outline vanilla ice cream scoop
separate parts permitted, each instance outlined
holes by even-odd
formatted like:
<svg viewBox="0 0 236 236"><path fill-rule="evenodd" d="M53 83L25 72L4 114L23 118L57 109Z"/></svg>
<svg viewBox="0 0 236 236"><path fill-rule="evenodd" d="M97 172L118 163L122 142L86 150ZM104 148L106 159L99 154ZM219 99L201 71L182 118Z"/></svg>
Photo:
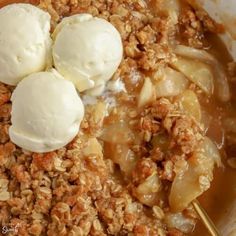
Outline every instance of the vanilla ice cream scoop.
<svg viewBox="0 0 236 236"><path fill-rule="evenodd" d="M72 82L66 80L54 70L47 72L40 72L32 74L21 81L14 91L11 98L12 106L11 120L12 124L9 130L9 133L11 141L22 148L30 151L42 153L52 151L60 148L69 143L78 133L81 121L84 115L84 108L80 98Z"/></svg>
<svg viewBox="0 0 236 236"><path fill-rule="evenodd" d="M96 93L102 90L107 80L109 80L117 69L122 59L123 51L121 36L114 26L107 21L106 20L94 17L88 14L81 14L68 17L63 19L61 23L57 26L53 35L54 40L53 51L53 58L56 69L67 79L72 81L80 92L90 89L97 88Z"/></svg>
<svg viewBox="0 0 236 236"><path fill-rule="evenodd" d="M50 15L42 10L30 4L12 4L0 9L0 81L6 84L15 85L24 77L32 73L41 71L45 68L47 63L50 59L49 55L51 46L50 29Z"/></svg>

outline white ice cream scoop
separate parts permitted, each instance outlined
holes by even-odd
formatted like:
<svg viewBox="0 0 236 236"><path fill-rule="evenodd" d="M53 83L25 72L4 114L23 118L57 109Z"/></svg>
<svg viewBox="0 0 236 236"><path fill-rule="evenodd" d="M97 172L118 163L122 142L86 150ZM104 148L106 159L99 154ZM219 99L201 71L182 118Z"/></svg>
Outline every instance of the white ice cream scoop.
<svg viewBox="0 0 236 236"><path fill-rule="evenodd" d="M0 9L0 81L10 85L15 85L24 77L32 73L41 71L45 69L47 63L50 59L50 49L51 45L50 30L50 15L42 10L30 4L12 4Z"/></svg>
<svg viewBox="0 0 236 236"><path fill-rule="evenodd" d="M109 80L117 69L122 59L123 50L121 36L114 26L107 21L106 20L94 17L88 14L80 14L65 18L64 18L61 23L57 26L53 35L54 40L53 53L54 64L57 70L67 79L73 82L79 91L84 91L90 89L96 88L96 93L101 93L107 80Z"/></svg>
<svg viewBox="0 0 236 236"><path fill-rule="evenodd" d="M205 10L216 22L221 23L224 25L226 31L225 33L220 35L221 38L225 44L228 49L229 52L235 61L236 61L236 1L234 0L188 0L189 2L193 2L197 4Z"/></svg>
<svg viewBox="0 0 236 236"><path fill-rule="evenodd" d="M66 80L54 70L47 72L40 72L32 74L21 81L13 92L11 100L12 102L12 115L11 119L12 125L9 130L9 133L11 141L22 148L30 151L42 153L52 151L60 148L69 143L78 133L81 121L84 115L84 107L78 94L72 82Z"/></svg>

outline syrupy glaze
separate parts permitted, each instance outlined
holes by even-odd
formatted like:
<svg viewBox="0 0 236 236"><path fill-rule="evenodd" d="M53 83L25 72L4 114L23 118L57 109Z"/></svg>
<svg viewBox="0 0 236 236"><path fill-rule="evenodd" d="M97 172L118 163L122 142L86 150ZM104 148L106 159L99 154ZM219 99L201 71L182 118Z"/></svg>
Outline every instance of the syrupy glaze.
<svg viewBox="0 0 236 236"><path fill-rule="evenodd" d="M200 201L202 205L206 210L213 221L218 225L220 225L220 222L230 213L232 204L235 202L236 192L236 170L229 167L226 161L228 156L234 157L236 154L235 150L230 150L226 147L224 142L222 157L222 159L225 167L215 170L215 175L210 189L200 197ZM213 34L209 34L208 39L211 45L210 51L221 63L227 69L227 64L231 62L232 59L225 46L217 36ZM227 104L222 104L218 105L216 101L214 103L208 104L207 108L217 115L216 106L220 109L220 113L225 117L231 115L235 115L235 103L236 95L234 92L235 84L231 84L231 90L232 102ZM204 235L210 235L206 232L205 227L200 221L196 227L195 233L191 234L195 236ZM223 127L214 127L208 133L209 137L219 136L220 129ZM223 136L225 135L223 132Z"/></svg>

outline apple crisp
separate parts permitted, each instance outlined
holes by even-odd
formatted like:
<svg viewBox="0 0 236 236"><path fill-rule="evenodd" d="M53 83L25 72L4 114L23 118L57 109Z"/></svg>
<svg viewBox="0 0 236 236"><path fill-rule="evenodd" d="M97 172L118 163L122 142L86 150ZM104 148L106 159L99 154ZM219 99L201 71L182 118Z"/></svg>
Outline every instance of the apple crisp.
<svg viewBox="0 0 236 236"><path fill-rule="evenodd" d="M21 149L10 142L8 132L11 108L10 97L14 88L1 84L0 91L0 225L18 225L17 232L8 232L9 235L37 235L100 236L104 235L165 236L180 236L187 235L193 231L198 218L190 203L209 188L213 177L214 166L221 164L219 149L223 148L222 133L208 137L208 131L215 129L212 124L218 124L217 129L222 129L221 119L224 115L220 103L229 101L230 95L225 71L215 57L206 50L211 44L206 35L210 33L218 33L223 31L222 26L214 22L205 12L195 9L186 3L174 1L156 0L41 0L37 5L51 14L53 28L64 17L80 13L88 13L107 20L117 28L121 35L124 47L124 58L119 68L109 82L103 95L95 98L85 94L81 94L85 107L85 114L79 134L70 144L60 150L44 154L32 153ZM216 107L211 112L208 106Z"/></svg>

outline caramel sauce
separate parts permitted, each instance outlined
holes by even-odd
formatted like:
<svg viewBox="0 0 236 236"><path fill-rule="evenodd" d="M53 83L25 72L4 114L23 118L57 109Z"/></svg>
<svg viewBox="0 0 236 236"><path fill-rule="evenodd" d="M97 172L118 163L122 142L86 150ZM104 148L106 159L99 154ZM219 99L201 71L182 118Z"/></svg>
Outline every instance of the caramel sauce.
<svg viewBox="0 0 236 236"><path fill-rule="evenodd" d="M213 221L219 227L221 220L225 218L229 213L231 209L231 204L235 201L236 195L236 173L235 169L230 168L226 162L228 156L229 157L236 156L236 152L228 150L225 146L222 150L222 159L224 167L215 169L214 178L213 182L211 184L211 188L206 192L199 198L201 204L207 212ZM217 36L213 34L208 34L207 38L211 46L209 50L211 54L215 56L224 67L226 69L228 63L232 62L232 58L228 52L225 45L223 43ZM236 97L236 94L234 94L233 85L231 85L231 92L232 98L231 103L221 104L213 98L212 101L205 105L210 113L215 115L213 117L219 117L219 115L226 117L234 113L234 101ZM191 236L207 236L209 235L206 230L204 225L199 221L194 232ZM214 140L214 136L219 136L219 131L220 127L216 125L209 130L207 135Z"/></svg>

